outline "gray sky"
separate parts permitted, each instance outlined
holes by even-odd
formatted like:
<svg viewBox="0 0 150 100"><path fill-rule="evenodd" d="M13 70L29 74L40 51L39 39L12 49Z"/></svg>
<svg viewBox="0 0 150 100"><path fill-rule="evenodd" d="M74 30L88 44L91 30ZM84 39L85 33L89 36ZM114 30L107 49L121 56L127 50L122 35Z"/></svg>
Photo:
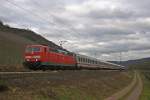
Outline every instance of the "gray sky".
<svg viewBox="0 0 150 100"><path fill-rule="evenodd" d="M14 27L24 28L28 28L40 34L46 38L58 44L59 44L59 41L68 40L63 46L67 49L74 52L79 53L85 54L89 56L97 57L104 60L119 60L120 51L122 54L122 60L136 59L146 57L150 57L150 43L149 45L150 37L150 13L149 8L150 0L0 0L0 18L4 23Z"/></svg>

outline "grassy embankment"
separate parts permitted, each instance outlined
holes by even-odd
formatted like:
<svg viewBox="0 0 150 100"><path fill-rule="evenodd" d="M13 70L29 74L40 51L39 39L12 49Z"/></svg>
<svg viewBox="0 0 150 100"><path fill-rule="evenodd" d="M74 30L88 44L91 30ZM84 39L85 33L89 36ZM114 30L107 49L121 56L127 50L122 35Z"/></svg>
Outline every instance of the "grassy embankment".
<svg viewBox="0 0 150 100"><path fill-rule="evenodd" d="M142 73L140 74L142 78L143 84L143 89L140 99L143 100L150 100L150 58L144 58L146 59L142 59L136 60L130 64L129 63L130 68L134 70L135 69L139 71L140 72Z"/></svg>
<svg viewBox="0 0 150 100"><path fill-rule="evenodd" d="M141 71L142 78L143 82L143 87L144 85L143 90L143 91L141 95L141 100L150 100L150 70L148 71L144 70L146 71Z"/></svg>
<svg viewBox="0 0 150 100"><path fill-rule="evenodd" d="M27 74L27 76L12 76L14 75L8 76L1 76L1 79L7 88L2 91L0 91L0 100L51 100L101 100L120 90L131 82L132 78L132 73L116 71L60 71L58 72L53 72L46 74L37 74L31 75Z"/></svg>

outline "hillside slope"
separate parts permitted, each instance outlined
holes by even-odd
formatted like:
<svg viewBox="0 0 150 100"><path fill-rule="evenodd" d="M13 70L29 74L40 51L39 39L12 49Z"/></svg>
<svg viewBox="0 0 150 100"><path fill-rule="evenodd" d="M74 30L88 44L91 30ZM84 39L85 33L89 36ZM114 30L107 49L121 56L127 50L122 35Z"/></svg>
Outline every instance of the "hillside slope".
<svg viewBox="0 0 150 100"><path fill-rule="evenodd" d="M148 69L149 71L150 67L150 58L144 58L142 59L132 60L125 62L123 62L131 68L134 69L143 69L147 70Z"/></svg>
<svg viewBox="0 0 150 100"><path fill-rule="evenodd" d="M150 69L150 58L143 58L141 59L131 60L119 62L115 61L111 61L112 63L121 64L121 65L129 67L129 69Z"/></svg>
<svg viewBox="0 0 150 100"><path fill-rule="evenodd" d="M20 67L22 67L23 58L24 50L25 46L28 44L43 44L51 46L49 47L57 48L61 49L62 48L58 46L52 42L47 40L41 36L37 34L32 31L23 29L11 28L8 26L2 24L4 23L0 22L0 70L9 70L20 69Z"/></svg>

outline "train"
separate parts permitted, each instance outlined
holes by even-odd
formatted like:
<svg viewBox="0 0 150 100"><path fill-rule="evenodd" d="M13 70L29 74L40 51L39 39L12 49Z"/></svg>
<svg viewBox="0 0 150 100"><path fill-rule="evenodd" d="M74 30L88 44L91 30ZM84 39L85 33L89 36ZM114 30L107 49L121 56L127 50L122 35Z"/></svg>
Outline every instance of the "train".
<svg viewBox="0 0 150 100"><path fill-rule="evenodd" d="M44 70L49 69L95 69L93 70L102 69L120 70L126 69L125 68L125 67L121 65L116 64L104 61L91 57L84 55L73 53L69 52L65 50L52 48L48 46L44 45L27 45L25 49L24 62L24 66L25 66L30 69L35 69L33 70L40 69Z"/></svg>

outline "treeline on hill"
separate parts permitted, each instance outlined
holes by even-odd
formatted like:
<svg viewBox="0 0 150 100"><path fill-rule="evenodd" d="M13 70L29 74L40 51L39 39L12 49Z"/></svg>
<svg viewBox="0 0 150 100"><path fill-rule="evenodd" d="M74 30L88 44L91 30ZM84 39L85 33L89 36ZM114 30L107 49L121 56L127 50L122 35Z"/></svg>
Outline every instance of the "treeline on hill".
<svg viewBox="0 0 150 100"><path fill-rule="evenodd" d="M130 69L135 69L146 70L150 70L150 58L142 58L144 59L133 60L125 62L128 64L128 65Z"/></svg>
<svg viewBox="0 0 150 100"><path fill-rule="evenodd" d="M41 36L30 30L26 29L24 29L12 28L7 25L4 25L0 20L0 69L1 71L5 70L9 71L7 70L18 70L23 69L22 62L23 62L24 50L26 45L33 44L40 44L49 45L50 47L62 49L61 47L57 45L52 42L47 40Z"/></svg>
<svg viewBox="0 0 150 100"><path fill-rule="evenodd" d="M117 64L120 64L129 68L130 69L137 69L146 70L150 70L150 58L145 58L141 59L133 60L118 62L114 61L110 61Z"/></svg>

